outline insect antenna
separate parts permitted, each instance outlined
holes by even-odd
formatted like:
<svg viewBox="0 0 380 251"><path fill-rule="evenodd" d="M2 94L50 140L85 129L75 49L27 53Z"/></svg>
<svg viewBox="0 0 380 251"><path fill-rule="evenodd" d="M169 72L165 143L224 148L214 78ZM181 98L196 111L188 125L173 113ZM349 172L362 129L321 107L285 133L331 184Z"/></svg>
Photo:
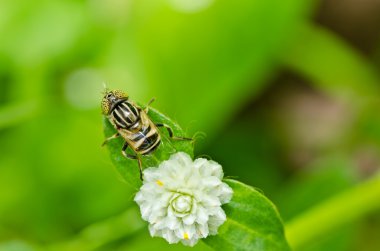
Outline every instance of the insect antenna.
<svg viewBox="0 0 380 251"><path fill-rule="evenodd" d="M102 94L104 95L109 92L109 88L107 87L107 83L105 82L101 83L103 84L103 89Z"/></svg>

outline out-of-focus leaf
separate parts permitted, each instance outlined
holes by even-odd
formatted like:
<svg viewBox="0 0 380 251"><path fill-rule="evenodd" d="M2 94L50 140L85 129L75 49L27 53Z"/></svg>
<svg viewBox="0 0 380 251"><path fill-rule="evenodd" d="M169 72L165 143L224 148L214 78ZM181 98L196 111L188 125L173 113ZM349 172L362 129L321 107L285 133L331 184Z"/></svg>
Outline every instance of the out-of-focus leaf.
<svg viewBox="0 0 380 251"><path fill-rule="evenodd" d="M286 183L282 184L282 189L278 191L274 199L276 204L280 210L284 221L290 220L305 211L322 201L331 197L339 192L343 191L353 185L355 181L350 162L340 157L335 156L319 160L311 165L305 170L296 175L296 176ZM354 236L357 231L357 226L351 223L348 227L339 228L333 233L326 235L312 241L306 246L301 248L305 251L315 251L319 250L330 251L346 251L353 244Z"/></svg>
<svg viewBox="0 0 380 251"><path fill-rule="evenodd" d="M330 156L310 164L306 170L300 172L287 182L283 184L282 189L278 190L274 200L281 211L284 219L286 221L311 208L316 204L354 185L355 181L355 176L352 170L354 169L350 161L342 157Z"/></svg>
<svg viewBox="0 0 380 251"><path fill-rule="evenodd" d="M206 238L205 242L216 250L235 250L276 251L283 251L290 250L284 235L284 228L279 214L275 206L262 194L253 188L237 181L231 180L226 180L229 186L235 191L231 202L223 206L227 216L227 221L222 225L218 231L218 235Z"/></svg>
<svg viewBox="0 0 380 251"><path fill-rule="evenodd" d="M35 251L39 250L35 248L28 244L23 241L13 240L14 241L3 242L5 243L0 243L0 251Z"/></svg>
<svg viewBox="0 0 380 251"><path fill-rule="evenodd" d="M253 184L263 190L268 195L272 195L278 188L278 184L282 182L285 178L284 170L280 168L284 165L280 162L281 150L278 145L278 141L270 126L270 122L267 117L260 114L254 114L254 119L240 117L238 123L231 123L222 134L209 143L205 149L212 159L217 160L223 167L226 175L235 177L239 180L247 184ZM230 149L239 146L233 151Z"/></svg>
<svg viewBox="0 0 380 251"><path fill-rule="evenodd" d="M88 226L84 229L72 239L66 242L55 244L46 248L46 250L57 251L83 251L96 250L106 244L113 241L117 241L119 239L125 238L134 234L146 226L145 222L139 217L139 213L136 207L129 207L126 211L119 215L93 224Z"/></svg>
<svg viewBox="0 0 380 251"><path fill-rule="evenodd" d="M315 2L298 0L286 1L275 0L259 1L243 0L238 2L225 0L213 1L200 1L211 3L201 8L190 9L185 7L193 1L181 0L177 1L167 0L153 2L149 1L135 1L128 30L130 32L118 51L125 52L125 44L129 44L133 49L134 53L129 52L124 58L133 57L133 63L131 67L135 76L138 75L142 85L147 85L146 92L148 96L157 96L159 100L164 100L159 105L162 110L169 111L182 124L194 131L201 130L206 132L209 136L213 136L245 101L262 89L264 83L263 79L273 70L276 58L294 32L295 27L303 20ZM134 71L137 64L141 65L140 73ZM135 53L139 55L137 61Z"/></svg>
<svg viewBox="0 0 380 251"><path fill-rule="evenodd" d="M38 110L38 106L37 102L33 101L25 101L27 102L22 102L15 104L11 104L6 106L0 107L0 129L14 125L18 123L24 122L26 120L31 118L37 114Z"/></svg>
<svg viewBox="0 0 380 251"><path fill-rule="evenodd" d="M4 28L0 27L0 31L8 36L3 36L3 41L0 47L0 51L4 51L12 57L18 64L32 66L40 63L44 60L70 48L83 30L86 16L82 8L83 4L78 2L53 2L35 1L31 3L27 1L20 1L23 3L16 4L10 1L4 1L6 2L3 6L8 13L4 21ZM25 46L24 41L28 41L28 46Z"/></svg>
<svg viewBox="0 0 380 251"><path fill-rule="evenodd" d="M284 63L300 74L307 76L314 82L314 85L338 97L348 97L350 102L359 103L363 101L362 96L368 100L378 93L378 85L380 78L376 69L361 55L346 43L331 32L321 27L314 26L309 24L300 27L299 34L286 52L283 59Z"/></svg>
<svg viewBox="0 0 380 251"><path fill-rule="evenodd" d="M292 248L295 250L301 250L311 242L319 237L337 229L380 209L380 172L378 174L366 181L352 188L346 190L322 202L294 218L286 224L286 235Z"/></svg>
<svg viewBox="0 0 380 251"><path fill-rule="evenodd" d="M379 212L376 212L365 220L361 227L357 233L358 238L356 238L355 244L353 250L379 251L378 250L380 246L380 239L377 237L380 232L380 210L377 211Z"/></svg>

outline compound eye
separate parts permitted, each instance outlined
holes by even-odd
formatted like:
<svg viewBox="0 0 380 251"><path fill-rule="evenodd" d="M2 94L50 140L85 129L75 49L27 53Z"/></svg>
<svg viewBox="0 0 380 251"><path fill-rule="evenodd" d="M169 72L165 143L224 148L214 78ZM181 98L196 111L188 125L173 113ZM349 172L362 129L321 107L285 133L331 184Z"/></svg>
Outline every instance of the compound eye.
<svg viewBox="0 0 380 251"><path fill-rule="evenodd" d="M128 98L128 94L120 90L115 90L114 92L113 90L113 95L117 98L121 99L122 98Z"/></svg>
<svg viewBox="0 0 380 251"><path fill-rule="evenodd" d="M102 112L104 115L108 115L110 111L110 105L107 99L103 99L101 103L101 106Z"/></svg>

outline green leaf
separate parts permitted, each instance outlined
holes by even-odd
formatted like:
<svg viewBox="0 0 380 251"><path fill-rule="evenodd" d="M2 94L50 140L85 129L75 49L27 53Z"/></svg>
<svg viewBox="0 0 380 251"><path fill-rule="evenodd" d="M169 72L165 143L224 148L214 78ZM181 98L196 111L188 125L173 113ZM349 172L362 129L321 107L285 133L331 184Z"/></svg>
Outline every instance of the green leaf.
<svg viewBox="0 0 380 251"><path fill-rule="evenodd" d="M165 128L160 129L162 141L159 147L151 154L146 156L142 156L142 164L143 168L154 166L156 166L163 161L168 159L172 153L179 152L179 151L188 153L189 155L193 157L193 145L192 141L180 140L174 140L170 139ZM121 137L108 142L107 145L110 152L111 160L125 181L133 187L138 189L141 185L141 182L139 178L139 170L137 160L125 158L122 154L121 151L124 141ZM154 109L150 108L148 114L154 123L163 123L167 125L172 129L175 136L187 136L177 123L168 118ZM106 138L111 136L117 132L115 128L110 123L105 117L103 121L104 127L104 133ZM128 147L127 152L133 154L132 150Z"/></svg>
<svg viewBox="0 0 380 251"><path fill-rule="evenodd" d="M259 250L283 251L290 250L285 238L283 224L279 214L275 206L262 194L252 187L234 180L224 180L234 191L232 201L224 206L227 217L227 221L222 225L218 231L218 235L209 237L204 241L217 250L250 250L261 251Z"/></svg>

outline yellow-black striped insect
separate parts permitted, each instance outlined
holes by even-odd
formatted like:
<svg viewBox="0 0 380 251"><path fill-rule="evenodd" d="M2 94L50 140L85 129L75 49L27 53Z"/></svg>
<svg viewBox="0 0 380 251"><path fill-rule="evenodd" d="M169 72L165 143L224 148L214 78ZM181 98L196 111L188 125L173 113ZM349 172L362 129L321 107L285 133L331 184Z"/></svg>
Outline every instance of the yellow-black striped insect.
<svg viewBox="0 0 380 251"><path fill-rule="evenodd" d="M140 172L140 178L142 181L142 164L140 155L147 155L153 152L160 145L161 139L160 133L157 127L165 127L169 134L170 138L182 140L191 140L193 139L182 137L174 137L172 130L168 125L161 123L153 123L148 114L149 105L155 100L153 99L149 102L145 109L143 109L130 100L128 96L125 92L118 90L113 90L111 91L106 91L101 103L102 112L108 119L118 132L106 139L103 144L104 146L108 141L121 136L125 141L125 142L122 148L122 153L126 158L137 159ZM126 152L129 145L135 154L133 155Z"/></svg>

